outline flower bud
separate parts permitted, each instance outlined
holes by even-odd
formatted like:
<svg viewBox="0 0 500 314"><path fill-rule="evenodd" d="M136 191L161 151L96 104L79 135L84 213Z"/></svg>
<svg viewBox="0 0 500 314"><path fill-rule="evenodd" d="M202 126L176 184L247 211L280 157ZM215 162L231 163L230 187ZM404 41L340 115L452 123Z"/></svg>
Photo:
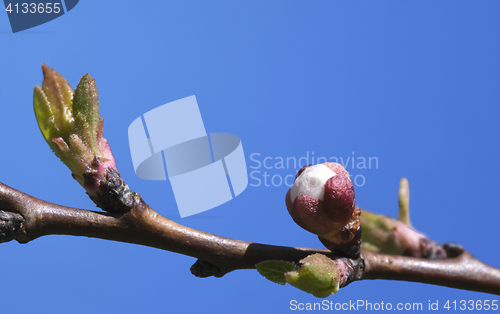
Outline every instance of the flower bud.
<svg viewBox="0 0 500 314"><path fill-rule="evenodd" d="M337 163L326 163L317 165L303 167L298 173L294 183L288 192L286 198L287 209L295 222L300 226L308 231L318 235L320 239L328 248L339 252L340 254L355 258L359 256L361 237L361 228L359 222L360 209L355 206L354 188L348 173L343 166Z"/></svg>

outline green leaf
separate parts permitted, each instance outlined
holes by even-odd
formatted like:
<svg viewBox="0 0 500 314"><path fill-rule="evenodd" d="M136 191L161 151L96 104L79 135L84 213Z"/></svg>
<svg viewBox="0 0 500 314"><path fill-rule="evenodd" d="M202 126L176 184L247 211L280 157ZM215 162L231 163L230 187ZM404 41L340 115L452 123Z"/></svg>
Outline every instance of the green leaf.
<svg viewBox="0 0 500 314"><path fill-rule="evenodd" d="M56 138L60 136L60 131L54 122L54 114L46 95L43 91L39 86L35 86L33 99L33 103L35 114L37 121L39 127L45 140L51 145L52 138Z"/></svg>
<svg viewBox="0 0 500 314"><path fill-rule="evenodd" d="M44 102L46 101L50 109L54 124L58 130L59 134L53 137L61 137L66 141L70 133L73 122L72 109L72 100L74 92L67 80L55 70L50 68L44 63L42 67L44 78L41 89L44 95ZM48 139L50 142L52 138Z"/></svg>
<svg viewBox="0 0 500 314"><path fill-rule="evenodd" d="M73 101L73 115L75 119L74 131L81 139L85 145L89 146L93 153L97 155L99 152L97 141L96 141L99 124L99 106L98 93L95 81L89 74L85 74L81 79L74 94Z"/></svg>
<svg viewBox="0 0 500 314"><path fill-rule="evenodd" d="M273 282L277 283L281 285L286 285L285 273L295 270L295 265L293 262L277 260L271 260L258 263L256 266L258 272L267 279Z"/></svg>
<svg viewBox="0 0 500 314"><path fill-rule="evenodd" d="M400 185L398 193L398 201L399 207L398 220L402 222L407 226L411 226L411 224L409 216L409 206L410 196L409 183L407 179L406 178L402 178L400 182Z"/></svg>
<svg viewBox="0 0 500 314"><path fill-rule="evenodd" d="M319 298L325 298L338 292L341 276L341 274L335 262L326 256L318 253L316 254L310 255L300 261L301 267L293 271L287 272L285 276L286 281L291 285L299 289L311 294Z"/></svg>
<svg viewBox="0 0 500 314"><path fill-rule="evenodd" d="M60 137L67 141L70 133L69 129L73 122L73 118L71 114L72 99L74 91L66 80L56 71L43 64L42 68L44 76L43 87L35 86L33 98L33 104L37 122L44 138L52 149L56 152L57 146L51 140Z"/></svg>

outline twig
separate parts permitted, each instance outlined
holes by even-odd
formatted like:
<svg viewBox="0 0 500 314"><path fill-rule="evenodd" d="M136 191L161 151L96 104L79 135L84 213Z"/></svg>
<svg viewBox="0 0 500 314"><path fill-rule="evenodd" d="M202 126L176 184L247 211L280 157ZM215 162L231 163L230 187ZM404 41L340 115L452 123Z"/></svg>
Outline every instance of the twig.
<svg viewBox="0 0 500 314"><path fill-rule="evenodd" d="M429 260L425 259L381 254L367 252L363 252L362 256L365 262L365 268L361 279L377 279L396 280L418 282L493 294L500 295L500 269L485 264L473 257L470 253L463 251L459 256L442 260Z"/></svg>
<svg viewBox="0 0 500 314"><path fill-rule="evenodd" d="M91 237L143 245L191 256L199 259L191 269L194 275L201 277L212 276L220 277L231 271L239 269L253 269L257 263L267 260L283 260L296 262L312 253L321 253L334 258L329 250L277 246L254 243L226 238L189 228L176 223L160 215L152 209L139 196L134 206L128 213L123 214L96 212L57 205L33 197L0 183L0 242L15 240L21 243L26 243L44 235L60 234ZM455 250L457 257L438 261L422 259L363 252L356 273L348 283L355 280L372 279L404 280L439 285L500 295L500 270L482 263L468 253Z"/></svg>
<svg viewBox="0 0 500 314"><path fill-rule="evenodd" d="M0 238L0 242L15 240L21 243L26 243L44 235L57 234L91 237L149 246L190 256L200 259L192 268L192 273L200 277L213 276L220 277L229 272L238 269L252 269L258 263L265 260L273 259L297 261L311 254L318 252L332 256L328 250L321 250L276 246L254 243L226 238L189 228L176 223L160 215L146 204L142 199L126 214L114 214L90 211L53 204L33 197L0 183L0 212L4 212L6 217L16 217L16 223L5 224L4 229L8 229L9 237ZM13 216L12 212L22 215L22 223L19 223L20 219L19 215Z"/></svg>

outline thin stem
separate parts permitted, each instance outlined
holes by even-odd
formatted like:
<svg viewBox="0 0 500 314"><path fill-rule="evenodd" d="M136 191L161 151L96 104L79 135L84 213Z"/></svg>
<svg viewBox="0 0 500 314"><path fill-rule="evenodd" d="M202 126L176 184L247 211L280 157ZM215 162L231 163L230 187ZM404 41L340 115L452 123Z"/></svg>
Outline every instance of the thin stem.
<svg viewBox="0 0 500 314"><path fill-rule="evenodd" d="M396 280L418 282L474 291L482 292L500 295L500 269L485 264L476 259L469 253L464 251L458 257L441 260L430 260L424 259L364 252L362 256L365 262L365 269L361 279L377 279Z"/></svg>

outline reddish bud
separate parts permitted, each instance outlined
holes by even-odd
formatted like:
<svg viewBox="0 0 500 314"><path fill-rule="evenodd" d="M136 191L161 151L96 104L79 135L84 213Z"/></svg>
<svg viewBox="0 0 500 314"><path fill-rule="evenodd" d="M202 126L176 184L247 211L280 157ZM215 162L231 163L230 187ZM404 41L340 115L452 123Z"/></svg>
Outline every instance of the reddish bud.
<svg viewBox="0 0 500 314"><path fill-rule="evenodd" d="M287 209L295 222L304 229L319 236L321 241L326 244L328 248L338 250L342 254L355 257L359 256L360 239L360 227L359 220L360 210L355 207L355 197L353 185L348 173L343 166L337 163L325 163L323 164L303 167L298 173L295 182L288 192L286 198Z"/></svg>
<svg viewBox="0 0 500 314"><path fill-rule="evenodd" d="M324 196L323 203L325 207L331 209L328 213L333 220L344 225L348 223L353 214L355 207L355 198L353 185L351 179L347 176L338 175L329 179L326 183L324 189Z"/></svg>

